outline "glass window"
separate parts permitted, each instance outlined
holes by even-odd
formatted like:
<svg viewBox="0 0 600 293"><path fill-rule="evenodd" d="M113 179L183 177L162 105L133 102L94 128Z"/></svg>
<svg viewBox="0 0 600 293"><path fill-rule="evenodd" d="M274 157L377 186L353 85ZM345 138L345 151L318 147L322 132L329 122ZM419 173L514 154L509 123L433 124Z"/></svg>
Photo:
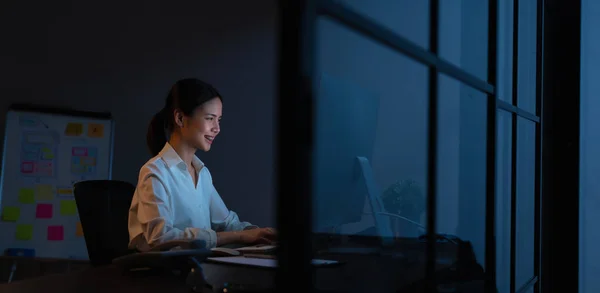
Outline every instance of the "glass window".
<svg viewBox="0 0 600 293"><path fill-rule="evenodd" d="M330 20L323 18L318 21L317 70L316 120L314 124L316 157L314 162L317 174L323 175L315 177L315 202L319 203L324 192L337 193L336 187L327 183L337 167L331 159L333 155L346 156L352 161L352 156L364 156L369 160L378 189L383 193L400 181L414 181L425 195L426 172L427 96L427 70L425 66L374 42ZM339 227L343 233L364 233L375 235L373 216L367 214L352 223ZM325 225L325 217L332 216L326 206L317 208L315 223L319 225ZM360 200L365 212L370 212L369 200L362 194ZM409 235L417 236L418 231L413 228ZM415 221L421 221L421 214L415 214ZM338 208L344 202L336 202ZM394 212L391 206L389 212Z"/></svg>
<svg viewBox="0 0 600 293"><path fill-rule="evenodd" d="M498 24L497 63L498 68L497 83L497 98L506 102L512 103L512 87L513 79L512 75L513 61L513 18L514 14L513 7L513 1L498 1Z"/></svg>
<svg viewBox="0 0 600 293"><path fill-rule="evenodd" d="M535 114L536 106L536 47L537 5L537 1L525 0L519 1L518 18L518 72L517 76L518 82L518 92L517 103L518 107Z"/></svg>
<svg viewBox="0 0 600 293"><path fill-rule="evenodd" d="M496 245L497 253L497 285L499 293L510 293L510 271L511 265L510 261L511 245L511 204L512 164L512 114L502 110L498 110L498 122L496 158L497 165L496 184L497 191L496 198Z"/></svg>
<svg viewBox="0 0 600 293"><path fill-rule="evenodd" d="M486 168L487 98L485 94L444 75L439 75L438 146L437 177L437 233L455 237L471 244L476 264L482 271L485 266L485 246ZM438 257L442 259L455 256L458 250L458 245L442 245L437 248Z"/></svg>
<svg viewBox="0 0 600 293"><path fill-rule="evenodd" d="M317 251L354 251L360 255L362 250L353 250L358 246L379 249L400 238L411 238L414 243L416 237L423 234L426 186L426 177L428 86L427 67L385 47L327 18L319 18L317 22L315 93L313 136L313 230L318 243ZM396 286L394 290L424 278L425 268L412 274L394 272L394 268L403 265L388 256L379 257L370 255L369 262L380 264L391 264L384 269L377 264L355 276L349 270L343 285L348 288L337 288L356 292L377 291L378 286ZM342 234L347 241L334 241ZM325 236L326 241L320 242L321 236ZM317 275L317 288L321 284Z"/></svg>
<svg viewBox="0 0 600 293"><path fill-rule="evenodd" d="M439 11L440 15L439 24L439 56L469 73L483 80L487 80L487 66L488 58L487 54L488 46L488 1L474 0L443 0L439 2Z"/></svg>
<svg viewBox="0 0 600 293"><path fill-rule="evenodd" d="M520 117L517 120L517 163L516 186L517 190L516 199L516 261L515 265L516 285L517 290L531 279L534 275L534 257L537 250L534 248L535 222L535 151L535 123Z"/></svg>
<svg viewBox="0 0 600 293"><path fill-rule="evenodd" d="M370 239L367 246L376 249L410 239L419 243L419 237L426 233L428 120L428 68L421 64L327 17L318 17L317 24L314 85L315 105L313 180L313 231L322 234L340 236L341 240L332 245L328 239L327 250L360 239ZM468 249L461 261L473 261L471 280L482 280L485 272L487 185L487 157L494 155L496 160L495 237L497 290L502 293L511 291L511 271L516 274L515 289L519 289L534 277L534 259L539 250L534 246L535 232L535 139L536 124L504 109L497 109L496 154L488 154L487 146L488 104L490 97L445 73L439 73L437 83L438 103L437 116L436 207L436 233L440 235L442 244L436 246L437 262L450 267L458 257L459 245ZM488 1L473 0L439 1L439 28L429 28L429 1L381 1L341 0L338 1L427 50L430 29L439 29L439 57L482 80L487 80L488 58L497 59L498 72L495 98L513 104L513 88L517 86L517 107L535 113L536 83L536 1L520 1L516 12L511 1L499 1L498 8L498 56L488 56ZM513 85L513 30L515 17L518 21L518 85ZM438 279L444 288L462 290L463 281ZM375 283L374 279L360 283L366 286ZM423 277L424 267L414 274ZM463 258L471 253L475 259ZM512 263L511 255L517 255ZM516 247L511 251L514 240Z"/></svg>
<svg viewBox="0 0 600 293"><path fill-rule="evenodd" d="M423 48L426 50L429 48L429 0L416 1L412 0L381 0L375 1L353 0L343 0L338 1L351 9L387 28Z"/></svg>

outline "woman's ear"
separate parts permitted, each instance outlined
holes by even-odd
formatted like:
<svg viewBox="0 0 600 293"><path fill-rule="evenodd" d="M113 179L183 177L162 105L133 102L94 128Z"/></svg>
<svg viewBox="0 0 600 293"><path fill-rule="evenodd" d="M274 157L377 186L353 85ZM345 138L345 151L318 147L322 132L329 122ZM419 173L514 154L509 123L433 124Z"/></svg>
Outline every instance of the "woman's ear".
<svg viewBox="0 0 600 293"><path fill-rule="evenodd" d="M184 116L182 112L178 110L175 110L174 113L174 119L175 124L179 126L180 128L183 127L184 124L183 121Z"/></svg>

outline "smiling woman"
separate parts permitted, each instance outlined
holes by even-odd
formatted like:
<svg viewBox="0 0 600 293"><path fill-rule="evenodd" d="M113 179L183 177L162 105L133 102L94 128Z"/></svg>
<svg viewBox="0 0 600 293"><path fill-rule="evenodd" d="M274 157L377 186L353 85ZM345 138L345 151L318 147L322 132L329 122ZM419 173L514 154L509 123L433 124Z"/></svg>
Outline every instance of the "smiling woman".
<svg viewBox="0 0 600 293"><path fill-rule="evenodd" d="M180 79L170 90L164 108L154 116L148 128L147 143L153 157L141 168L136 189L129 213L130 248L145 251L161 243L171 240L199 239L205 241L207 248L235 243L249 244L258 243L269 243L275 239L275 230L271 228L259 228L247 222L240 221L236 213L228 209L213 185L211 174L204 164L195 154L198 149L206 152L210 150L213 142L220 131L220 120L222 116L222 98L213 86L197 79Z"/></svg>

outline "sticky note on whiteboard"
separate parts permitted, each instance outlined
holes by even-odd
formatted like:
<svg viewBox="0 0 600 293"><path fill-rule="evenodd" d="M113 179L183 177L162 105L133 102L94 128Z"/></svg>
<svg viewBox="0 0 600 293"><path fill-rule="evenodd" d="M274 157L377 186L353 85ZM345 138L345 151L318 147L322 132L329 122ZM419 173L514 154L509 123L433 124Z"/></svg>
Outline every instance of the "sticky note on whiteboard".
<svg viewBox="0 0 600 293"><path fill-rule="evenodd" d="M21 188L19 191L18 199L20 203L27 204L31 204L35 203L35 192L33 188Z"/></svg>
<svg viewBox="0 0 600 293"><path fill-rule="evenodd" d="M88 125L88 137L99 138L100 138L104 136L104 126L103 124L99 124L91 123L89 124Z"/></svg>
<svg viewBox="0 0 600 293"><path fill-rule="evenodd" d="M51 204L38 204L36 208L36 218L43 219L47 219L52 218L53 214L53 205Z"/></svg>
<svg viewBox="0 0 600 293"><path fill-rule="evenodd" d="M36 186L36 199L39 201L49 201L53 199L54 197L55 189L52 185L44 184L40 184Z"/></svg>
<svg viewBox="0 0 600 293"><path fill-rule="evenodd" d="M64 229L62 225L57 225L55 226L48 226L47 231L47 239L51 241L60 241L64 240Z"/></svg>
<svg viewBox="0 0 600 293"><path fill-rule="evenodd" d="M59 187L58 186L57 191L58 196L64 197L68 197L73 195L73 192L71 187Z"/></svg>
<svg viewBox="0 0 600 293"><path fill-rule="evenodd" d="M14 222L18 220L20 216L20 209L19 207L9 206L5 206L2 210L2 220L5 221L10 222Z"/></svg>
<svg viewBox="0 0 600 293"><path fill-rule="evenodd" d="M83 230L82 226L80 222L77 222L76 225L76 236L80 237L83 236Z"/></svg>
<svg viewBox="0 0 600 293"><path fill-rule="evenodd" d="M81 123L68 123L65 129L65 135L68 136L80 136L83 132L83 124Z"/></svg>
<svg viewBox="0 0 600 293"><path fill-rule="evenodd" d="M63 215L74 215L77 213L77 209L75 200L61 200L60 203L60 214Z"/></svg>
<svg viewBox="0 0 600 293"><path fill-rule="evenodd" d="M54 153L52 149L51 148L43 147L45 148L41 148L42 158L45 160L51 160L55 158Z"/></svg>
<svg viewBox="0 0 600 293"><path fill-rule="evenodd" d="M31 240L33 235L33 225L24 224L20 224L16 226L16 232L15 236L17 240Z"/></svg>

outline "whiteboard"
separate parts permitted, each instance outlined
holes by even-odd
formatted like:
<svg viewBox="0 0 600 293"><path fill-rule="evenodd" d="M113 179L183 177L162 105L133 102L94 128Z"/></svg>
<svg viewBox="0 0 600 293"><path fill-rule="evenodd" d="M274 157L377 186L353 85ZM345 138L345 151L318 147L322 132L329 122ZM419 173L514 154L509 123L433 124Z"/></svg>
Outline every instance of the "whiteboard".
<svg viewBox="0 0 600 293"><path fill-rule="evenodd" d="M13 105L7 114L0 181L0 250L12 249L35 249L35 257L88 260L88 255L73 194L73 183L86 180L111 179L111 173L114 125L110 114L64 110L38 108L20 105Z"/></svg>

